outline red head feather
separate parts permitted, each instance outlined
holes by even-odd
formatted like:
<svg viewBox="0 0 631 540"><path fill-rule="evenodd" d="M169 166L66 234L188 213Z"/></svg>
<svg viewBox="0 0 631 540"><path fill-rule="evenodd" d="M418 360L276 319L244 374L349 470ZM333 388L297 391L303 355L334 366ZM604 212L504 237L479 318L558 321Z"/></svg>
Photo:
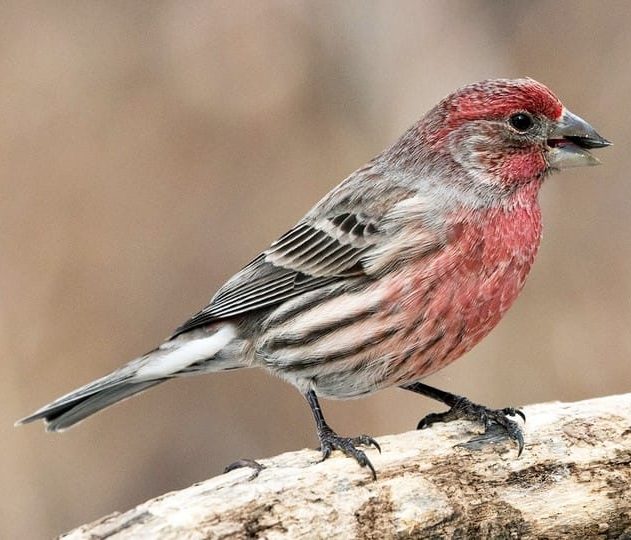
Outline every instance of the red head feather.
<svg viewBox="0 0 631 540"><path fill-rule="evenodd" d="M524 78L522 79L496 79L483 81L466 86L445 98L431 111L427 115L420 125L420 133L431 146L439 145L444 136L468 121L485 119L489 120L507 118L512 112L527 111L535 115L542 115L554 121L562 117L563 105L555 95L544 85L532 79Z"/></svg>

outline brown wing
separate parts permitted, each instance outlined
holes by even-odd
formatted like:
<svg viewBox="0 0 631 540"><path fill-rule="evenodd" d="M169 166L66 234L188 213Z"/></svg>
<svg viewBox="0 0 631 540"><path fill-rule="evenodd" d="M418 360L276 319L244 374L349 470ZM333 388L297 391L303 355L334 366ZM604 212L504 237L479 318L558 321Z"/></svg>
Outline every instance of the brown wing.
<svg viewBox="0 0 631 540"><path fill-rule="evenodd" d="M211 300L210 304L182 325L175 331L174 336L216 320L235 316L276 305L295 296L318 288L342 278L360 275L364 272L361 261L378 243L381 237L377 224L368 218L347 212L343 212L312 223L302 222L285 234L226 283Z"/></svg>

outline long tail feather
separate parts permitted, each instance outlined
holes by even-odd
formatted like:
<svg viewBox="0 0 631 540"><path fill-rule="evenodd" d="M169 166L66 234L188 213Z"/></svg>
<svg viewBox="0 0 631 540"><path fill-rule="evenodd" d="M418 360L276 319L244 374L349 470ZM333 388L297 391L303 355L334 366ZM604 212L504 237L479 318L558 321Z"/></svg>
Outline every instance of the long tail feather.
<svg viewBox="0 0 631 540"><path fill-rule="evenodd" d="M91 415L111 405L145 390L162 382L166 379L138 383L128 382L122 382L108 388L97 390L93 393L62 401L58 400L16 423L23 424L42 419L47 423L46 431L61 431L72 426Z"/></svg>
<svg viewBox="0 0 631 540"><path fill-rule="evenodd" d="M174 377L199 373L220 371L244 367L241 358L242 349L239 345L239 340L234 348L229 347L236 336L235 327L228 322L217 327L194 331L164 342L161 346L142 357L136 359L116 371L61 397L30 415L18 421L16 425L32 422L40 419L46 422L48 431L58 431L68 428L102 409Z"/></svg>

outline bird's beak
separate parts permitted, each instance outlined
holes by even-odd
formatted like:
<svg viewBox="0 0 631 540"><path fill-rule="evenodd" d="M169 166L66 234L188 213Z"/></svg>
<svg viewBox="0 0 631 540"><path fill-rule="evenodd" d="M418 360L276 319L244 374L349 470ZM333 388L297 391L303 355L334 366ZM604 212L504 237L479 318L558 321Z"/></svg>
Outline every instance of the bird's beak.
<svg viewBox="0 0 631 540"><path fill-rule="evenodd" d="M562 117L552 126L547 140L548 148L546 160L551 169L561 169L573 167L597 165L601 162L589 153L590 149L606 147L612 144L598 134L590 124L565 108Z"/></svg>

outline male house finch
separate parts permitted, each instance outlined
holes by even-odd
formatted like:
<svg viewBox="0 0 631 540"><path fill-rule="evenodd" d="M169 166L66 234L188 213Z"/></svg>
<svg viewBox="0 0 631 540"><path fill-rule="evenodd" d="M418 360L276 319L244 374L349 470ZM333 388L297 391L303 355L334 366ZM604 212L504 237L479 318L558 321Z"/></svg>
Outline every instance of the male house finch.
<svg viewBox="0 0 631 540"><path fill-rule="evenodd" d="M18 423L44 419L50 432L61 430L114 403L174 377L254 366L263 367L295 385L305 397L313 413L324 459L336 448L376 473L360 445L379 447L370 436L350 438L338 436L326 423L316 397L352 398L394 385L437 399L451 408L445 413L427 415L418 426L463 418L501 427L523 449L523 437L518 425L507 417L522 413L512 408L493 410L418 382L466 353L496 325L522 289L540 243L541 219L537 196L544 178L553 170L600 163L587 150L610 145L589 124L566 109L547 87L531 79L498 79L468 85L444 99L390 147L345 179L309 211L303 219L221 287L207 306L180 327L160 346L117 370L48 404Z"/></svg>

